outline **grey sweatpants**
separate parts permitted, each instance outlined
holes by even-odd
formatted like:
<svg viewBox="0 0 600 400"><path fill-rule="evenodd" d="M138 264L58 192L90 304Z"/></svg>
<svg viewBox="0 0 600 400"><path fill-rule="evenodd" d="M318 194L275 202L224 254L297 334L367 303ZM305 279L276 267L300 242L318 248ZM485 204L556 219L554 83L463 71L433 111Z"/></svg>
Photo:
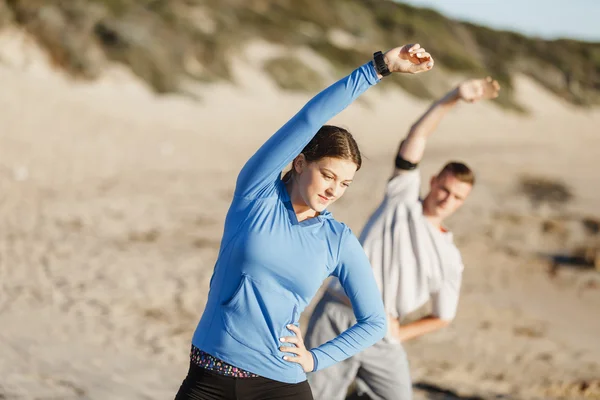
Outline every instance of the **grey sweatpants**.
<svg viewBox="0 0 600 400"><path fill-rule="evenodd" d="M355 378L359 394L367 394L372 400L412 400L412 385L406 353L401 344L381 341L354 356L330 367L308 375L308 380L315 400L342 400L346 398L347 390ZM316 347L332 339L348 328L356 322L352 309L346 305L339 302L326 292L315 308L311 317L305 337L305 344L308 349Z"/></svg>

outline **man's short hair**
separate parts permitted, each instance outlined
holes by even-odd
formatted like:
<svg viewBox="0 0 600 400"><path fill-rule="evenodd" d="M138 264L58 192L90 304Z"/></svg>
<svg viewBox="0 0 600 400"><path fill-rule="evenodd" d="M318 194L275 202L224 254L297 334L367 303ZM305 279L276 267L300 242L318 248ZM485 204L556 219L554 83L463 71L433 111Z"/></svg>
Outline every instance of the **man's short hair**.
<svg viewBox="0 0 600 400"><path fill-rule="evenodd" d="M474 185L475 181L475 176L472 170L465 164L461 162L453 161L446 164L438 174L438 178L439 177L447 173L451 174L457 179L462 182Z"/></svg>

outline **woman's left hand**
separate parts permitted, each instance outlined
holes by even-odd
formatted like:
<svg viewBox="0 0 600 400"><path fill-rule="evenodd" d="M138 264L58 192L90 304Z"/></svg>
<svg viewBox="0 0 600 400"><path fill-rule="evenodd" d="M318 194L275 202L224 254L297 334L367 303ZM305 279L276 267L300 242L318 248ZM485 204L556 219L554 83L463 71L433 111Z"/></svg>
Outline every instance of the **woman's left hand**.
<svg viewBox="0 0 600 400"><path fill-rule="evenodd" d="M418 44L408 44L387 51L384 55L384 59L390 72L408 73L415 74L431 70L434 65L433 57L423 48Z"/></svg>
<svg viewBox="0 0 600 400"><path fill-rule="evenodd" d="M280 338L281 342L294 344L291 346L280 346L280 351L294 354L295 356L287 355L283 357L286 361L300 364L305 372L312 372L314 369L314 360L312 354L306 348L303 341L301 330L294 325L287 325L287 329L293 332L297 336L289 336Z"/></svg>

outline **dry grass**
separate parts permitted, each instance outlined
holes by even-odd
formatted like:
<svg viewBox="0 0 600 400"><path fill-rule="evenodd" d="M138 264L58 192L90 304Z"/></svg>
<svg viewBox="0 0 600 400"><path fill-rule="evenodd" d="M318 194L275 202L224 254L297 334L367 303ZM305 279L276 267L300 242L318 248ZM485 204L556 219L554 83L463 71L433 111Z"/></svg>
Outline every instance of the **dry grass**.
<svg viewBox="0 0 600 400"><path fill-rule="evenodd" d="M539 208L542 204L547 204L554 207L558 207L564 205L574 197L569 187L564 183L560 181L545 177L529 176L524 176L520 178L519 189L529 200L535 209Z"/></svg>
<svg viewBox="0 0 600 400"><path fill-rule="evenodd" d="M300 91L315 92L323 88L324 84L322 77L316 71L305 64L300 60L294 57L278 57L265 62L264 70L269 74L279 87L285 90Z"/></svg>
<svg viewBox="0 0 600 400"><path fill-rule="evenodd" d="M251 0L243 2L228 0L144 0L69 0L0 0L0 23L13 18L34 35L47 48L56 64L78 76L93 78L101 71L105 58L126 64L158 92L178 91L181 77L185 76L204 81L231 78L228 63L231 55L249 39L258 38L288 46L306 45L321 54L337 68L340 75L363 62L374 49L385 49L396 45L399 37L404 42L419 41L435 55L439 65L451 71L480 76L491 74L503 84L503 96L496 100L497 105L523 112L527 106L516 103L512 90L512 75L516 72L524 73L558 95L577 105L600 104L600 44L567 40L545 41L450 20L432 10L416 8L391 1L359 0L320 2L316 0L279 1L271 0ZM287 70L283 62L266 69L279 85L294 90L313 90L317 78L305 68ZM423 98L431 98L435 93L426 83L406 80L397 83L411 94ZM349 48L333 43L327 35L333 29L343 32L356 42Z"/></svg>

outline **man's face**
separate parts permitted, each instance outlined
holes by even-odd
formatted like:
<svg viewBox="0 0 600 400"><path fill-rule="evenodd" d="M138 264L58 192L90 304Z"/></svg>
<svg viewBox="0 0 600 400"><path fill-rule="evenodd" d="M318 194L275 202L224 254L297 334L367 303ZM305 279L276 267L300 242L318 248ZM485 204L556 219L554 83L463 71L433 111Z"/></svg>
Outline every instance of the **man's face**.
<svg viewBox="0 0 600 400"><path fill-rule="evenodd" d="M442 220L448 217L461 207L472 189L472 185L458 180L452 173L445 173L433 177L430 182L430 191L424 201L424 205L426 213Z"/></svg>

